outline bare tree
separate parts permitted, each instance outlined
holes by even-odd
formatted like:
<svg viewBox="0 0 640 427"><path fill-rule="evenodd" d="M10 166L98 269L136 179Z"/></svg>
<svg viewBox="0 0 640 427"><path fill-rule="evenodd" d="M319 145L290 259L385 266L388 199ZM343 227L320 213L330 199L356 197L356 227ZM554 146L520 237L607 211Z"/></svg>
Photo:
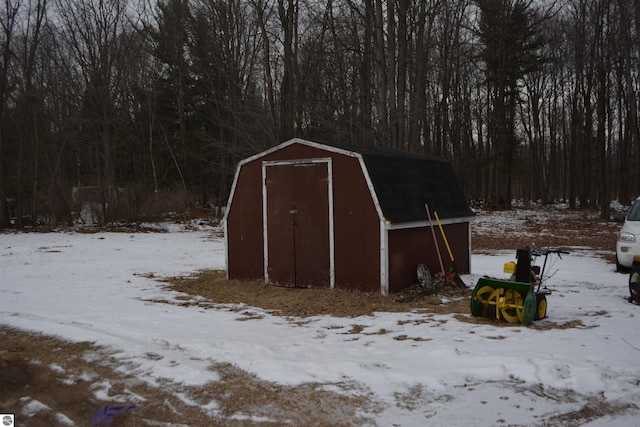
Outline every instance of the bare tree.
<svg viewBox="0 0 640 427"><path fill-rule="evenodd" d="M494 173L492 187L496 196L496 203L500 206L510 207L512 196L512 182L516 167L519 140L515 131L516 108L519 98L519 81L527 74L539 67L540 61L538 51L542 45L542 39L539 33L535 30L538 18L530 3L523 0L476 0L481 12L479 31L484 47L482 54L490 96L491 108L489 135L494 144L493 151Z"/></svg>
<svg viewBox="0 0 640 427"><path fill-rule="evenodd" d="M109 221L112 187L124 186L155 194L166 188L178 188L185 209L197 199L221 204L226 200L236 161L293 136L346 143L386 146L452 159L470 199L490 199L507 208L513 198L550 202L561 197L573 207L600 207L603 218L608 216L608 200L618 197L626 201L640 192L640 176L635 167L640 160L639 96L640 8L636 0L578 0L539 2L531 0L322 0L148 0L153 9L131 20L126 0L54 0L56 21L46 22L47 0L4 0L0 22L0 228L10 225L7 198L19 200L18 217L54 211L49 205L58 204L62 218L70 185L95 185L102 189L102 218Z"/></svg>
<svg viewBox="0 0 640 427"><path fill-rule="evenodd" d="M618 196L625 203L640 194L640 173L635 166L640 164L640 141L639 94L640 90L637 83L640 72L637 62L637 58L640 53L640 5L637 1L627 0L619 0L616 2L619 18L618 23L620 28L619 47L620 76L619 83L620 90L618 93L620 122L618 160L617 169L619 173L612 183L619 183L620 190Z"/></svg>
<svg viewBox="0 0 640 427"><path fill-rule="evenodd" d="M78 69L82 79L77 83L83 100L78 123L79 135L86 145L85 155L79 158L82 176L81 180L98 186L101 191L101 216L104 221L109 221L109 209L116 203L116 169L119 147L122 143L126 124L130 117L130 112L126 110L126 74L131 64L126 61L130 59L131 39L126 36L133 31L126 15L127 2L123 0L96 0L88 1L66 0L57 0L57 12L63 28L63 41L69 47L71 66Z"/></svg>
<svg viewBox="0 0 640 427"><path fill-rule="evenodd" d="M25 206L28 206L29 217L34 225L37 221L38 213L39 183L41 142L39 118L39 110L42 105L42 101L39 89L34 81L37 65L37 54L41 36L41 31L46 15L47 4L46 0L39 0L34 2L30 1L25 5L20 24L21 28L20 47L15 51L19 70L20 80L17 85L16 101L19 107L14 120L19 124L16 128L18 137L17 191L16 197L17 227L22 229L23 223Z"/></svg>
<svg viewBox="0 0 640 427"><path fill-rule="evenodd" d="M194 120L200 129L193 137L196 143L193 161L197 169L193 184L200 186L203 204L208 197L207 193L214 192L216 204L225 203L231 183L230 178L235 171L236 162L271 145L276 137L259 101L257 64L261 63L260 51L261 35L256 29L257 17L253 8L248 3L237 1L206 0L199 3L194 13L193 28L193 42L191 46L192 70L197 101L194 110Z"/></svg>
<svg viewBox="0 0 640 427"><path fill-rule="evenodd" d="M261 46L259 50L262 60L262 82L260 86L263 86L263 96L267 105L272 128L278 130L278 122L276 104L276 92L274 78L274 71L272 63L272 49L273 44L272 37L272 33L269 29L269 24L274 9L268 0L249 0L255 11L257 24L259 31ZM273 143L277 141L275 137Z"/></svg>
<svg viewBox="0 0 640 427"><path fill-rule="evenodd" d="M9 72L13 59L13 43L14 31L19 10L21 5L20 1L5 0L0 17L0 24L2 27L1 39L0 64L0 228L4 228L9 227L10 223L6 186L7 178L6 166L7 158L5 154L4 141L6 133L6 124L7 102L11 85Z"/></svg>

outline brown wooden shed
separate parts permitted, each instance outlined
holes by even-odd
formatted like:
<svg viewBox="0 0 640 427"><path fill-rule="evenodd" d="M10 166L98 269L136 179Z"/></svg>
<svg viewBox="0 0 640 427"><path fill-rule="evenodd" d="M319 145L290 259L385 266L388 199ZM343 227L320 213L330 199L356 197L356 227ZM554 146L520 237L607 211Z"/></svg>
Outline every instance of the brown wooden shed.
<svg viewBox="0 0 640 427"><path fill-rule="evenodd" d="M475 215L469 208L451 163L447 161L389 149L320 143L299 139L293 139L239 162L223 221L226 244L226 266L228 279L263 279L267 282L293 286L335 287L379 291L384 295L401 290L417 282L416 266L424 262L432 273L441 271L425 208L425 202L439 215L460 273L470 272L471 235L470 222ZM439 232L437 238L446 268L452 265Z"/></svg>

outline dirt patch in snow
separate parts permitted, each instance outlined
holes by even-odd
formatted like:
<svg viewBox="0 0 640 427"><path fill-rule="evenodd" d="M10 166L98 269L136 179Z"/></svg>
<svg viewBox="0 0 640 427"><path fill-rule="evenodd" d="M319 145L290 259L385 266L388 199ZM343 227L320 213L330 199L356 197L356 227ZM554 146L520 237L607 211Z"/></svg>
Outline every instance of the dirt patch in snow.
<svg viewBox="0 0 640 427"><path fill-rule="evenodd" d="M319 315L328 315L336 317L355 317L374 314L376 312L405 312L413 310L422 310L442 314L454 312L468 311L471 288L462 290L450 282L438 281L438 295L429 295L404 302L399 301L418 294L424 290L416 285L400 293L385 297L376 292L366 292L342 289L329 289L295 288L268 285L260 281L245 281L227 280L223 271L203 271L192 277L170 279L168 288L189 295L173 300L163 301L186 306L194 305L204 308L216 308L222 305L231 305L243 315L253 316L252 311L246 307L256 307L276 315L292 318L302 318Z"/></svg>
<svg viewBox="0 0 640 427"><path fill-rule="evenodd" d="M601 251L606 251L615 259L616 234L620 228L620 223L610 219L601 219L598 210L582 210L550 209L514 209L510 211L479 211L477 216L472 226L472 244L474 253L489 250L513 250L515 255L516 249L527 247L571 248L575 247L590 248ZM614 212L615 215L624 215L624 212Z"/></svg>
<svg viewBox="0 0 640 427"><path fill-rule="evenodd" d="M334 384L311 383L295 387L281 385L262 380L229 364L217 364L208 368L218 374L219 380L200 387L188 387L178 384L165 384L161 387L152 387L136 374L136 369L123 369L109 351L92 343L73 343L0 326L0 414L15 414L16 426L89 426L91 415L103 405L138 405L137 411L114 416L111 424L115 427L162 426L198 426L217 427L311 425L323 427L369 425L376 424L365 414L374 414L382 408L372 399L371 392L347 381Z"/></svg>

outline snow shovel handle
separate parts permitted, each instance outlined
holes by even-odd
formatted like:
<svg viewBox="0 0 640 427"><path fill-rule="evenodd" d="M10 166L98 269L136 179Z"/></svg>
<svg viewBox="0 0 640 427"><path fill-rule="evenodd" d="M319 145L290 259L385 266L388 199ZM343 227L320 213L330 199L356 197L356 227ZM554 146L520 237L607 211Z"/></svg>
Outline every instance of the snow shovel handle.
<svg viewBox="0 0 640 427"><path fill-rule="evenodd" d="M438 215L436 211L434 211L434 215L443 238L444 242L452 262L455 262L454 258L447 239L442 226Z"/></svg>
<svg viewBox="0 0 640 427"><path fill-rule="evenodd" d="M428 204L425 203L425 208L428 216L429 222L434 244L436 248L437 255L442 274L443 276L445 275L445 271L439 246L437 241L435 232Z"/></svg>

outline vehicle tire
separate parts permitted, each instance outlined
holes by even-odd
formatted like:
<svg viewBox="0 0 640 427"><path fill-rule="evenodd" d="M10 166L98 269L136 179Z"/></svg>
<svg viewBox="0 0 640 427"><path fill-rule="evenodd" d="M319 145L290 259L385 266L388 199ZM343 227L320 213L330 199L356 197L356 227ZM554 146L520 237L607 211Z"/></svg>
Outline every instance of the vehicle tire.
<svg viewBox="0 0 640 427"><path fill-rule="evenodd" d="M616 271L622 273L628 273L631 269L620 264L616 254Z"/></svg>
<svg viewBox="0 0 640 427"><path fill-rule="evenodd" d="M629 302L637 301L635 302L640 303L640 268L634 268L632 272L630 273L629 278L629 291L630 293Z"/></svg>
<svg viewBox="0 0 640 427"><path fill-rule="evenodd" d="M538 320L542 319L546 317L547 309L547 303L546 296L543 294L537 294L536 297L536 308L534 318L534 320Z"/></svg>

